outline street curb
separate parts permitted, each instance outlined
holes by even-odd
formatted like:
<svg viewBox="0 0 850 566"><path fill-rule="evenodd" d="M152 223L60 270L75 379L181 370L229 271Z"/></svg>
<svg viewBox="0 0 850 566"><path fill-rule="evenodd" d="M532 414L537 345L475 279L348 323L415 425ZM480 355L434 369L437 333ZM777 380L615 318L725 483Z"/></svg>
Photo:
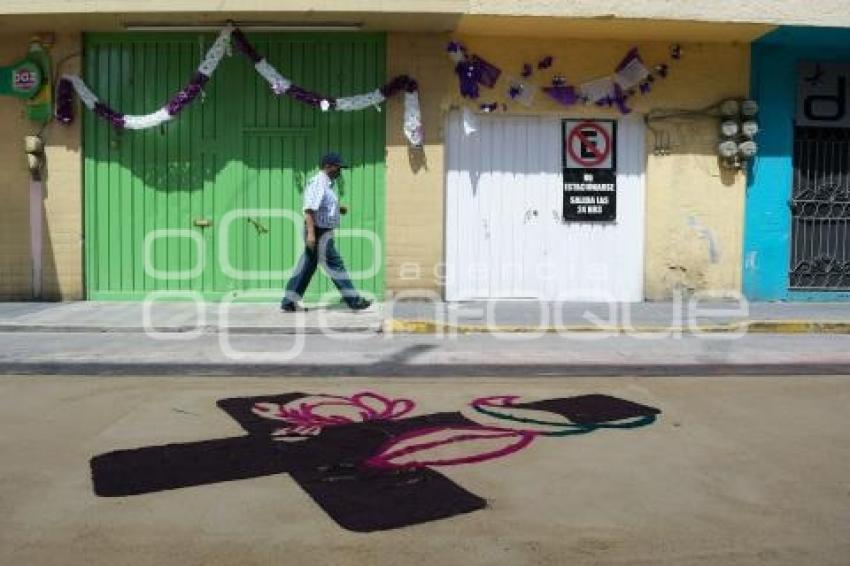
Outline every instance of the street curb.
<svg viewBox="0 0 850 566"><path fill-rule="evenodd" d="M390 319L385 324L384 329L385 333L416 334L476 334L499 333L604 333L613 334L636 333L668 333L673 332L687 334L742 333L789 334L850 334L850 322L840 321L773 320L758 320L735 322L726 324L698 325L692 328L651 325L635 325L628 327L613 325L576 325L554 326L508 325L482 325L441 323L428 320L408 320Z"/></svg>
<svg viewBox="0 0 850 566"><path fill-rule="evenodd" d="M459 377L478 378L494 378L498 377L527 378L662 377L683 378L698 377L819 376L850 376L850 363L696 363L574 364L459 364L455 363L419 365L389 362L359 365L220 363L139 363L129 362L123 363L82 361L66 362L0 362L0 376L81 376L92 377L153 376L259 378L267 377L276 379L289 377L306 378L358 377L363 378L433 378L451 380Z"/></svg>
<svg viewBox="0 0 850 566"><path fill-rule="evenodd" d="M766 320L743 321L724 324L698 325L692 328L655 325L634 325L627 327L620 325L595 325L591 324L554 326L458 324L441 323L430 320L412 320L390 319L386 321L354 326L323 327L317 326L240 326L227 328L226 333L232 335L320 335L329 333L340 334L389 333L429 335L477 334L529 334L576 333L619 334L642 333L652 334L671 333L696 335L705 334L757 333L766 334L850 334L850 321ZM139 326L112 327L93 325L0 324L0 333L101 333L138 334L147 333L146 328ZM213 335L225 333L220 326L208 325L198 327L187 325L154 329L159 334L187 334L195 332L205 335Z"/></svg>

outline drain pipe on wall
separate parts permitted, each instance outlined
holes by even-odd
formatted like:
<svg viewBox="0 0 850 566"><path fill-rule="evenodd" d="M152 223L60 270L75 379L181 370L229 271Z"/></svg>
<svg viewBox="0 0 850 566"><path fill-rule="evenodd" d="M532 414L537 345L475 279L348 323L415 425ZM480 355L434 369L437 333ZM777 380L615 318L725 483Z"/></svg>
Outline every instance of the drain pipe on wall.
<svg viewBox="0 0 850 566"><path fill-rule="evenodd" d="M25 136L25 147L30 175L29 192L29 215L30 233L31 277L32 295L34 299L42 299L43 239L43 226L44 220L43 205L44 191L43 182L44 160L44 144L42 138L36 135Z"/></svg>

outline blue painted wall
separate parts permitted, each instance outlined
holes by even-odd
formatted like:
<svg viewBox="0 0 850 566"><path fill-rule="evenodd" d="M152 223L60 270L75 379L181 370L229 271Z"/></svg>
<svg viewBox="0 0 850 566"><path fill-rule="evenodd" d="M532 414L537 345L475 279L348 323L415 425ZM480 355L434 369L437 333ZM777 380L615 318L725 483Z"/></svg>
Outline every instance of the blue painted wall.
<svg viewBox="0 0 850 566"><path fill-rule="evenodd" d="M751 76L751 95L760 105L759 119L761 131L758 137L760 152L749 171L744 239L743 278L744 295L753 300L827 301L834 300L850 300L850 293L789 291L789 276L791 215L789 205L792 189L793 122L795 111L797 83L797 63L802 60L850 62L850 29L782 27L755 41L752 47Z"/></svg>

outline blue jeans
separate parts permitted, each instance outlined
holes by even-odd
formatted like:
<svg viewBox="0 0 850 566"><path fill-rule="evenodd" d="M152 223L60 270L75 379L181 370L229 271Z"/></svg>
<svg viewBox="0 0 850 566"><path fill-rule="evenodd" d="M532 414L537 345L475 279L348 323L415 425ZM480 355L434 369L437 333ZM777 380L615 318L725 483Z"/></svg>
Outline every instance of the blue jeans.
<svg viewBox="0 0 850 566"><path fill-rule="evenodd" d="M317 242L315 250L306 246L293 275L286 286L285 294L282 300L282 306L294 304L302 298L314 274L319 263L323 262L323 267L341 294L345 302L350 306L356 303L360 298L346 271L342 257L335 247L332 229L314 228Z"/></svg>

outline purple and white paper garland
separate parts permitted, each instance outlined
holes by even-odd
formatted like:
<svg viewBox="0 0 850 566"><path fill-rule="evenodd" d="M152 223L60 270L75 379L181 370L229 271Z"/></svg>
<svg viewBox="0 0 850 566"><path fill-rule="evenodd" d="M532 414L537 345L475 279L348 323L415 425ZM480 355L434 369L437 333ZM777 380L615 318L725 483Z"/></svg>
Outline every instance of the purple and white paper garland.
<svg viewBox="0 0 850 566"><path fill-rule="evenodd" d="M382 87L369 93L339 98L328 97L299 87L284 77L256 51L241 31L237 29L233 31L233 42L236 48L252 61L259 74L265 78L276 95L285 95L306 104L319 108L323 111L357 111L373 107L380 109L380 106L385 100L403 90L405 94L403 131L411 145L419 147L424 141L418 92L418 85L415 80L405 75L397 77Z"/></svg>
<svg viewBox="0 0 850 566"><path fill-rule="evenodd" d="M369 93L340 98L327 97L295 85L283 76L264 58L257 52L240 30L229 25L221 32L186 86L175 94L166 105L153 113L145 115L126 115L114 110L99 100L78 75L63 75L57 86L56 119L65 125L73 122L73 93L76 92L82 103L97 115L110 121L116 128L137 130L155 127L169 121L198 97L223 58L232 42L237 49L253 62L255 69L269 84L276 95L285 95L325 111L356 111L374 107L380 109L379 105L395 94L404 91L404 133L411 145L419 147L424 141L417 82L408 76L399 76L384 86Z"/></svg>
<svg viewBox="0 0 850 566"><path fill-rule="evenodd" d="M612 75L598 78L584 83L575 89L577 96L574 102L583 101L587 103L594 103L600 106L615 106L623 114L627 114L632 111L628 106L628 100L637 94L645 95L649 93L656 78L667 78L669 71L669 65L665 63L657 65L651 70L644 64L637 47L633 47L624 57ZM677 43L670 47L670 55L673 60L679 60L681 56L681 48Z"/></svg>
<svg viewBox="0 0 850 566"><path fill-rule="evenodd" d="M233 26L227 26L219 35L207 53L186 87L177 92L166 105L155 112L145 115L126 115L114 110L99 100L78 75L63 75L57 86L57 102L56 117L61 123L68 124L73 121L73 92L75 91L83 104L97 115L108 120L117 128L138 130L156 127L170 120L180 112L200 94L204 86L216 69L227 51L231 35L234 30Z"/></svg>
<svg viewBox="0 0 850 566"><path fill-rule="evenodd" d="M458 77L461 96L471 99L476 99L480 97L479 84L493 89L501 74L501 70L487 61L476 55L469 56L467 50L461 43L451 41L446 48L449 57L455 64L455 73Z"/></svg>
<svg viewBox="0 0 850 566"><path fill-rule="evenodd" d="M651 71L644 63L636 46L624 56L613 74L594 79L577 86L567 85L564 77L556 76L550 85L541 90L561 105L570 106L578 103L614 106L624 115L632 111L627 101L637 94L648 94L657 78L663 79L668 76L670 66L666 63L656 65ZM456 41L448 43L446 50L450 58L455 64L455 72L459 77L461 97L475 99L479 97L479 84L493 88L502 71L474 54L471 58L465 47ZM532 64L527 63L522 66L521 78L510 77L507 93L509 99L529 107L533 104L535 86L529 81L535 69ZM537 64L537 69L550 69L555 57L545 56ZM675 61L681 59L682 49L677 43L670 47L670 58ZM480 104L480 111L493 113L498 104Z"/></svg>

